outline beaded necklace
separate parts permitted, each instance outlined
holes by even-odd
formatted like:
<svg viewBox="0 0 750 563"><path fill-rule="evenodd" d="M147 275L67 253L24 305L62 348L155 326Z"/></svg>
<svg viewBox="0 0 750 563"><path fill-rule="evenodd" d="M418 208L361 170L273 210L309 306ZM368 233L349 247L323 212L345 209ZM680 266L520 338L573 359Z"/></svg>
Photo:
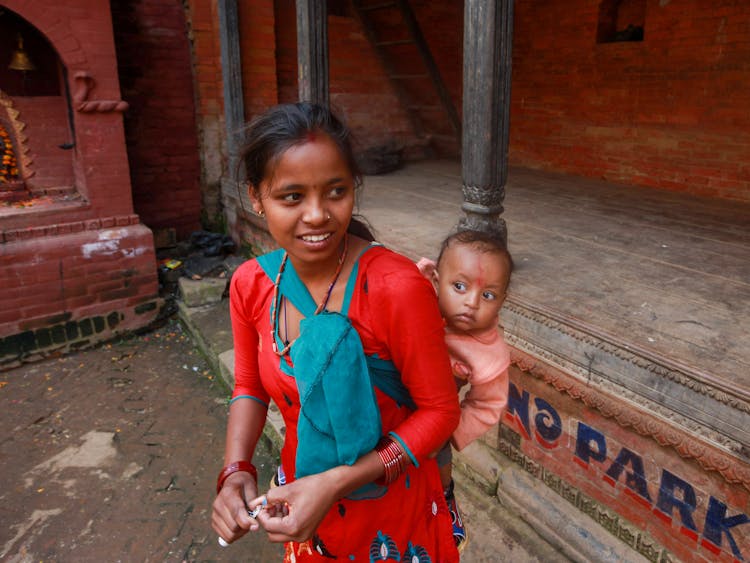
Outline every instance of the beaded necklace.
<svg viewBox="0 0 750 563"><path fill-rule="evenodd" d="M278 334L278 310L280 306L282 297L279 291L280 282L285 268L288 257L288 253L285 252L274 283L274 289L272 305L271 334L272 347L275 354L282 356L286 355L296 340L296 338L290 342L287 342L282 350L279 350L276 342L276 334ZM313 315L316 315L323 311L327 305L335 285L340 275L347 255L348 247L348 236L344 236L344 246L338 261L337 267L323 299L318 305Z"/></svg>

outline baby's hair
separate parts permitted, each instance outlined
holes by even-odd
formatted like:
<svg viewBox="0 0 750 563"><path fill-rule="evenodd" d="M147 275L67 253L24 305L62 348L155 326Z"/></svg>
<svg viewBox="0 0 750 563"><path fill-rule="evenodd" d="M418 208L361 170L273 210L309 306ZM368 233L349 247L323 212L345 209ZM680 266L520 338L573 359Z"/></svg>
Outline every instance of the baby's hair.
<svg viewBox="0 0 750 563"><path fill-rule="evenodd" d="M507 247L504 237L497 233L488 231L466 229L454 232L444 239L441 245L438 257L436 264L439 266L445 251L454 244L468 245L476 248L479 252L495 254L507 262L507 266L508 278L505 283L506 289L510 281L510 276L514 268L514 264L512 256Z"/></svg>
<svg viewBox="0 0 750 563"><path fill-rule="evenodd" d="M339 119L326 107L308 102L277 105L254 118L249 124L244 132L244 145L240 150L240 162L244 162L248 187L260 199L260 185L272 172L275 165L284 153L294 146L313 141L318 133L325 134L336 144L354 179L355 190L362 185L362 175L353 151L351 133L344 123ZM369 240L374 238L366 222L361 218L353 218L348 232Z"/></svg>

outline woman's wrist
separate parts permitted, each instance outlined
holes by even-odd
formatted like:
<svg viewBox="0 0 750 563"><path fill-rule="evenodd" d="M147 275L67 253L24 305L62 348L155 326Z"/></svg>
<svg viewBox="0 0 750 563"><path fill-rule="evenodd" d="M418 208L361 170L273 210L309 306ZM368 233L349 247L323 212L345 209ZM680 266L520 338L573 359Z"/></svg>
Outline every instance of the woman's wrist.
<svg viewBox="0 0 750 563"><path fill-rule="evenodd" d="M220 492L227 478L231 475L238 472L246 472L250 474L257 483L258 477L256 468L251 462L244 460L240 460L227 464L220 472L217 478L217 494Z"/></svg>
<svg viewBox="0 0 750 563"><path fill-rule="evenodd" d="M375 450L384 468L384 473L382 477L376 481L377 484L384 485L388 485L395 481L403 472L406 467L408 459L406 454L398 443L388 436L384 436L378 443Z"/></svg>

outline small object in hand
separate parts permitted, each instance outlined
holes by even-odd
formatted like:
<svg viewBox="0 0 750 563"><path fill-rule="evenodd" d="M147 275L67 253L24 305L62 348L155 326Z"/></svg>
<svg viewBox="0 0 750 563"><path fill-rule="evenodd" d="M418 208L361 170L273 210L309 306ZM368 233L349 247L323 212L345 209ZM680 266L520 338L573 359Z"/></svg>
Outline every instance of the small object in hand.
<svg viewBox="0 0 750 563"><path fill-rule="evenodd" d="M229 546L229 543L220 536L218 538L218 542L221 547L224 548Z"/></svg>
<svg viewBox="0 0 750 563"><path fill-rule="evenodd" d="M259 514L267 505L267 498L263 497L262 503L256 506L255 509L251 510L248 509L248 514L251 518L256 519Z"/></svg>

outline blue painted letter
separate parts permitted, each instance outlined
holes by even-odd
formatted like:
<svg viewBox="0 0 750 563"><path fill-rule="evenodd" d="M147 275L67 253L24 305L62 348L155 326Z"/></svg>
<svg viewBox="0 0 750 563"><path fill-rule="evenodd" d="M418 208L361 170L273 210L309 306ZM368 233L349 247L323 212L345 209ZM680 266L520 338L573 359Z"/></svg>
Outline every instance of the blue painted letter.
<svg viewBox="0 0 750 563"><path fill-rule="evenodd" d="M617 457L605 474L616 482L624 470L626 465L630 464L632 471L626 472L626 486L638 495L650 503L652 502L648 490L642 458L626 448L622 448Z"/></svg>
<svg viewBox="0 0 750 563"><path fill-rule="evenodd" d="M711 496L710 498L705 520L705 524L703 534L704 542L707 540L716 546L720 548L722 543L722 533L726 535L734 556L737 560L744 561L742 555L731 533L730 528L742 524L749 522L750 518L743 513L730 517L726 517L727 506Z"/></svg>
<svg viewBox="0 0 750 563"><path fill-rule="evenodd" d="M521 395L514 383L510 382L507 408L506 415L511 417L519 423L520 429L524 434L526 439L530 439L529 414L529 393L525 389Z"/></svg>
<svg viewBox="0 0 750 563"><path fill-rule="evenodd" d="M541 398L535 398L535 405L538 412L535 417L536 436L543 446L550 447L554 447L562 432L562 425L560 416L554 408L545 400Z"/></svg>
<svg viewBox="0 0 750 563"><path fill-rule="evenodd" d="M582 422L579 422L578 425L575 457L587 467L590 459L601 462L605 461L607 452L605 435Z"/></svg>
<svg viewBox="0 0 750 563"><path fill-rule="evenodd" d="M682 526L687 529L697 533L697 528L693 520L692 514L696 508L696 495L694 489L690 484L671 473L665 469L663 469L656 506L663 514L670 518L672 517L673 509L677 508L682 522ZM676 489L680 489L682 498L678 498L675 493Z"/></svg>

